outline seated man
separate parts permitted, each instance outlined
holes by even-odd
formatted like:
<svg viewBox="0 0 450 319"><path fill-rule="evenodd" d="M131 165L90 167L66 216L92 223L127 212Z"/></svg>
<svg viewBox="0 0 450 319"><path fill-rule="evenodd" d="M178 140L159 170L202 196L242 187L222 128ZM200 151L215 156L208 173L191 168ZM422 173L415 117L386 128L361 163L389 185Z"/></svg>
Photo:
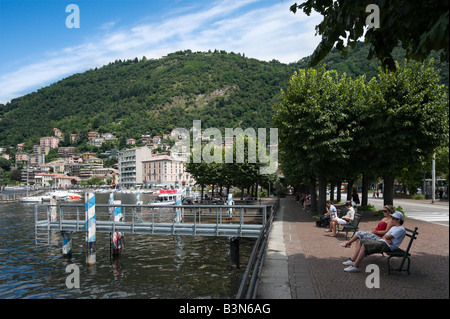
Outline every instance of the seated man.
<svg viewBox="0 0 450 319"><path fill-rule="evenodd" d="M359 272L359 265L362 259L366 256L377 253L381 253L390 250L392 251L398 248L402 242L406 234L406 229L402 226L404 221L404 217L402 213L397 211L391 214L393 226L389 230L382 238L376 239L362 239L357 242L355 251L352 258L342 264L348 267L343 270L349 272Z"/></svg>
<svg viewBox="0 0 450 319"><path fill-rule="evenodd" d="M316 221L316 226L319 227L329 227L331 218L332 219L338 217L336 208L335 207L332 203L331 201L327 201L326 207L326 211L327 211L324 215L320 217L320 219Z"/></svg>
<svg viewBox="0 0 450 319"><path fill-rule="evenodd" d="M335 206L333 205L331 201L327 201L326 207L327 213L326 212L325 216L329 216L331 219L339 217L337 215L337 211Z"/></svg>
<svg viewBox="0 0 450 319"><path fill-rule="evenodd" d="M341 218L336 217L332 219L330 224L330 228L325 231L328 232L332 232L332 234L330 234L330 237L336 237L336 228L338 224L343 225L350 223L354 219L355 215L355 211L351 202L347 201L345 204L347 211L346 215Z"/></svg>

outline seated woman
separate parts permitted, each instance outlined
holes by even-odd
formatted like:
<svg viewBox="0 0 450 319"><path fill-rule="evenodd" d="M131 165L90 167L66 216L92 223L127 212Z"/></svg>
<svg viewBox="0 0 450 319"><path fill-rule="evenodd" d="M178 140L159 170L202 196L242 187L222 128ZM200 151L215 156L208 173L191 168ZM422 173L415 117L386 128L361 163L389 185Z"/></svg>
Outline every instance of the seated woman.
<svg viewBox="0 0 450 319"><path fill-rule="evenodd" d="M351 239L346 242L341 244L342 247L350 247L352 243L358 240L367 238L372 239L376 239L386 234L388 230L392 227L392 219L390 214L394 213L395 211L394 207L390 205L386 205L383 209L383 218L378 224L376 228L373 228L371 232L365 231L358 231Z"/></svg>
<svg viewBox="0 0 450 319"><path fill-rule="evenodd" d="M324 231L328 232L332 232L333 233L328 236L332 237L336 237L336 228L338 224L343 225L347 224L353 221L355 215L355 211L350 201L347 201L345 204L347 211L346 215L341 218L333 218L330 223L330 228Z"/></svg>
<svg viewBox="0 0 450 319"><path fill-rule="evenodd" d="M404 215L400 212L395 212L391 214L393 225L389 231L381 238L375 239L362 239L357 242L355 251L352 257L342 264L348 267L343 270L349 272L359 272L359 265L363 258L371 254L380 253L391 250L392 251L399 247L406 235L406 229L402 226L404 221Z"/></svg>

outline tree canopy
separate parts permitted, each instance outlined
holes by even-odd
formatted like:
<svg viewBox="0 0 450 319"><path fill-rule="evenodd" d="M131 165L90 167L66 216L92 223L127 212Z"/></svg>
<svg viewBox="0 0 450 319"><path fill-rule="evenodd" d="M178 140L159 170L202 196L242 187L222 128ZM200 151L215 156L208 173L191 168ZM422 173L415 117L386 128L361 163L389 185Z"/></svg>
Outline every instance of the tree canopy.
<svg viewBox="0 0 450 319"><path fill-rule="evenodd" d="M292 76L286 91L282 92L281 102L274 107L274 122L279 129L281 162L283 171L293 185L301 181L316 180L322 181L353 180L358 174L369 173L378 174L393 181L393 177L399 176L404 168L412 167L435 151L440 146L448 144L448 95L446 87L437 83L438 75L434 69L432 60L429 64L416 64L413 68L397 66L396 72L379 70L378 78L372 78L367 84L364 77L352 79L333 71L308 69L299 71ZM385 202L392 200L394 194L386 194ZM319 201L319 209L326 203Z"/></svg>
<svg viewBox="0 0 450 319"><path fill-rule="evenodd" d="M312 56L311 66L315 66L335 47L345 55L347 51L345 41L353 48L360 38L364 36L364 42L370 45L368 58L377 57L386 69L395 70L395 60L391 53L400 43L406 52L406 58L418 61L424 61L432 51L441 51L441 57L443 61L449 62L449 2L440 0L418 1L401 0L395 1L373 0L307 0L299 4L295 3L289 9L296 14L298 8L309 16L313 10L321 14L324 18L322 22L316 26L316 34L323 36ZM373 10L367 10L368 5L376 5L379 10L379 24L377 28L374 27L367 29L366 20Z"/></svg>

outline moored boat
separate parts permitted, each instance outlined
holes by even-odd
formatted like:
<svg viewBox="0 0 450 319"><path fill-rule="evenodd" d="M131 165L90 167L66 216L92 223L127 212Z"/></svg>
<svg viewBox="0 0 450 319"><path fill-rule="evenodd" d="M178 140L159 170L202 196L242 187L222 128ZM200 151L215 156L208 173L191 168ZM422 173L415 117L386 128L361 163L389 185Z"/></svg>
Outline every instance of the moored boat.
<svg viewBox="0 0 450 319"><path fill-rule="evenodd" d="M50 196L46 195L42 195L44 196L29 196L20 198L20 202L27 203L41 203L46 201L50 201Z"/></svg>
<svg viewBox="0 0 450 319"><path fill-rule="evenodd" d="M149 205L162 205L166 206L175 205L178 200L181 203L182 198L185 196L185 190L179 189L161 189L158 194L158 196L155 202L149 202Z"/></svg>
<svg viewBox="0 0 450 319"><path fill-rule="evenodd" d="M57 200L69 201L73 201L80 200L83 198L83 195L72 192L64 191L51 191L48 196L50 196L52 199L54 195L55 196Z"/></svg>

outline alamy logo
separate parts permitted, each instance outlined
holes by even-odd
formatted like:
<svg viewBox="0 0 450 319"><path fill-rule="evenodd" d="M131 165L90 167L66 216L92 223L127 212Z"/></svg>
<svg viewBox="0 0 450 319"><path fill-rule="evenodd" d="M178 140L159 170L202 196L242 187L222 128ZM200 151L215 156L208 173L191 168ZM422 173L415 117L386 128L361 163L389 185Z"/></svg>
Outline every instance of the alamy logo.
<svg viewBox="0 0 450 319"><path fill-rule="evenodd" d="M373 4L369 4L366 8L366 10L365 10L367 13L370 12L365 21L368 28L376 28L374 29L380 28L380 10L378 6L378 5Z"/></svg>
<svg viewBox="0 0 450 319"><path fill-rule="evenodd" d="M77 4L68 4L65 11L68 13L72 13L68 15L65 22L67 28L80 28L80 10Z"/></svg>
<svg viewBox="0 0 450 319"><path fill-rule="evenodd" d="M80 287L80 271L79 267L75 264L69 264L66 268L66 273L70 273L67 277L65 282L68 289L70 289L74 288L79 289Z"/></svg>
<svg viewBox="0 0 450 319"><path fill-rule="evenodd" d="M380 288L380 270L378 266L378 265L373 264L369 264L366 268L366 273L370 273L367 277L365 283L367 288L371 289L374 288Z"/></svg>
<svg viewBox="0 0 450 319"><path fill-rule="evenodd" d="M235 163L241 163L260 164L260 174L272 174L276 172L278 167L278 128L269 128L269 139L267 139L267 128L248 128L244 130L241 128L225 128L225 138L223 139L222 132L216 128L208 128L202 131L200 120L194 120L193 125L190 131L184 128L177 128L172 131L171 135L171 139L178 140L171 149L171 156L177 159L187 161L192 160L193 163ZM185 154L190 150L192 157ZM192 132L192 142L190 138ZM206 144L201 142L208 141Z"/></svg>

